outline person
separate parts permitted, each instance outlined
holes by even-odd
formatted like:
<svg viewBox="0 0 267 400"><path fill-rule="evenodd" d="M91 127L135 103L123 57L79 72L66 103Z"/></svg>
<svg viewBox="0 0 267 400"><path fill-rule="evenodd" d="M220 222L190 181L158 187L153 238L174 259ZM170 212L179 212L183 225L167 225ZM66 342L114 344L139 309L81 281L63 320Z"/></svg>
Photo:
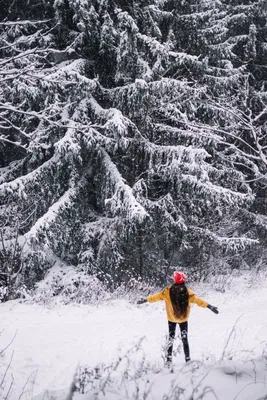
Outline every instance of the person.
<svg viewBox="0 0 267 400"><path fill-rule="evenodd" d="M160 292L137 301L137 304L141 304L147 302L151 303L164 300L165 304L168 321L169 334L169 338L167 346L166 362L166 366L170 366L172 362L172 355L174 338L175 338L176 325L179 324L184 353L186 362L190 361L190 352L188 340L188 321L190 313L190 309L191 303L194 303L201 307L208 308L216 314L218 314L218 308L209 304L202 299L196 296L194 292L187 288L185 284L186 276L181 272L175 271L173 275L174 283Z"/></svg>

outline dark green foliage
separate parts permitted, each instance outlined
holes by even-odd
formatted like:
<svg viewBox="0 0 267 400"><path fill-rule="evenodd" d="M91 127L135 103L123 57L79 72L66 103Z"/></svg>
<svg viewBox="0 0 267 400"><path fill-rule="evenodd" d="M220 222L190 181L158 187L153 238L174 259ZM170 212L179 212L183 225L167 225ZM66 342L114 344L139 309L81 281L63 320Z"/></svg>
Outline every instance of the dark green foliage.
<svg viewBox="0 0 267 400"><path fill-rule="evenodd" d="M0 73L4 78L1 84L0 101L0 122L2 129L0 136L0 192L2 243L9 255L17 237L16 255L19 259L21 283L14 271L17 286L23 282L30 286L43 277L50 266L70 265L97 277L113 288L132 277L164 282L173 267L189 270L201 277L216 272L217 267L239 268L247 264L254 266L263 259L266 227L266 211L263 200L266 181L266 117L267 113L266 58L267 47L266 10L263 2L164 1L57 0L53 2L30 2L27 9L17 0L1 8L0 43Z"/></svg>

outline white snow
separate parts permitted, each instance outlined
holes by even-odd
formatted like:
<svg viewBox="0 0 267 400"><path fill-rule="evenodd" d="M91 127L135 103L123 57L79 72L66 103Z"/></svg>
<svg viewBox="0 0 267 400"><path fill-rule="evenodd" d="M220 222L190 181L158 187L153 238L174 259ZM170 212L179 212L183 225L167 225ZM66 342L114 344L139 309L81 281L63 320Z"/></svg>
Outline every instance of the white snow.
<svg viewBox="0 0 267 400"><path fill-rule="evenodd" d="M72 198L75 197L76 193L75 189L71 188L64 193L58 201L54 203L44 215L38 219L34 226L24 235L27 241L32 242L38 241L38 235L42 233L45 227L48 227L57 217L59 212L62 208L67 206L71 201Z"/></svg>
<svg viewBox="0 0 267 400"><path fill-rule="evenodd" d="M189 286L210 303L219 307L220 315L215 315L210 310L193 306L189 322L189 337L192 360L198 360L189 364L184 363L182 353L177 353L174 358L174 373L163 368L162 352L167 332L167 325L163 302L138 306L125 300L111 300L107 303L95 306L69 304L64 306L56 299L50 307L11 301L0 305L1 324L0 347L1 360L0 367L0 382L6 370L4 382L4 395L7 391L13 375L14 382L7 400L67 400L69 389L77 366L92 368L99 365L99 376L87 384L90 389L87 394L75 394L72 400L82 400L105 399L109 400L144 399L143 394L147 389L147 400L171 399L192 400L200 399L239 400L256 400L267 394L267 360L266 356L267 322L267 278L260 276L249 288L250 276L237 280L223 293L210 289L210 285ZM110 374L101 364L109 365L118 361L120 355L122 359ZM181 342L178 336L175 345L175 351L179 350ZM2 353L3 349L10 343L14 336L13 343ZM143 337L139 350L134 349ZM226 274L225 281L230 278ZM139 389L139 397L135 396Z"/></svg>
<svg viewBox="0 0 267 400"><path fill-rule="evenodd" d="M114 216L118 213L124 213L128 220L129 221L135 219L141 222L148 216L148 214L143 206L138 202L133 194L132 188L126 184L120 173L108 154L104 149L102 149L103 159L103 164L105 167L110 180L114 186L114 194L109 198L105 200L105 205L109 207Z"/></svg>

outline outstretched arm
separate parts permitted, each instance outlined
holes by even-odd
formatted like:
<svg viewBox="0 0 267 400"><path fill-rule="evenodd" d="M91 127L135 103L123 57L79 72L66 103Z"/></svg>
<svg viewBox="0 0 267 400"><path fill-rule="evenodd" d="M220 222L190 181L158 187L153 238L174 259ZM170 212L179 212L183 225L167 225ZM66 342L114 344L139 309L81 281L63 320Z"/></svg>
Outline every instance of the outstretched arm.
<svg viewBox="0 0 267 400"><path fill-rule="evenodd" d="M220 313L219 312L217 307L211 305L204 300L197 296L190 290L188 290L189 294L189 301L192 303L194 303L201 307L208 308L216 314Z"/></svg>
<svg viewBox="0 0 267 400"><path fill-rule="evenodd" d="M160 292L153 295L147 297L147 301L151 303L156 302L162 300L164 300L166 291L166 289L165 289Z"/></svg>
<svg viewBox="0 0 267 400"><path fill-rule="evenodd" d="M197 296L194 293L189 296L189 301L192 303L194 303L201 307L207 308L208 307L208 303L204 300L201 298Z"/></svg>
<svg viewBox="0 0 267 400"><path fill-rule="evenodd" d="M194 303L201 307L207 308L208 307L208 303L206 301L199 297L195 295L195 293L189 289L187 289L188 291L189 297L189 301L190 303Z"/></svg>
<svg viewBox="0 0 267 400"><path fill-rule="evenodd" d="M166 290L167 289L165 289L160 292L153 295L146 297L148 298L143 298L137 301L137 304L142 304L146 302L150 302L151 303L166 299L165 298Z"/></svg>

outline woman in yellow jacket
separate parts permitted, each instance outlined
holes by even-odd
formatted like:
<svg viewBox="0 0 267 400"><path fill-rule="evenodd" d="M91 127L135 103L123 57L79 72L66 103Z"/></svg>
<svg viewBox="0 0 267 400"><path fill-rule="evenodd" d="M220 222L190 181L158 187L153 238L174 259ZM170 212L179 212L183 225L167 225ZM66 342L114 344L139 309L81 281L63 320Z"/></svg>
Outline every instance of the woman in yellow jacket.
<svg viewBox="0 0 267 400"><path fill-rule="evenodd" d="M173 275L174 280L174 284L168 287L156 294L149 296L145 299L141 299L136 303L140 304L147 302L152 303L161 300L165 300L166 311L168 320L169 332L169 339L167 347L167 357L166 362L167 366L170 366L172 359L173 342L175 337L176 325L179 324L185 357L186 362L190 361L190 353L188 341L188 320L190 312L190 307L191 303L194 303L201 307L208 308L215 313L218 314L218 308L213 306L212 306L202 299L196 296L191 290L186 287L185 282L186 277L183 273L175 271Z"/></svg>

